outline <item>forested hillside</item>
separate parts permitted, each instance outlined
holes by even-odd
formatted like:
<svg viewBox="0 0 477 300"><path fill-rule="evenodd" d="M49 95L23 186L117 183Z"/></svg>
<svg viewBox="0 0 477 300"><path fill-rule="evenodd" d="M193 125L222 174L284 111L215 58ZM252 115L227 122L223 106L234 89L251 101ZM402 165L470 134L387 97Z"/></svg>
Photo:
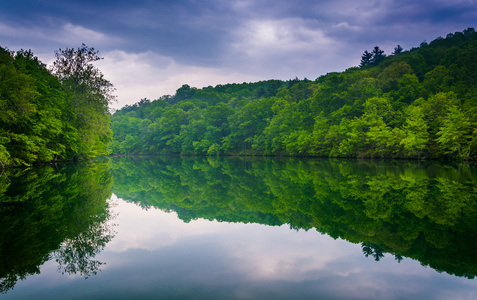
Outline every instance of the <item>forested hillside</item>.
<svg viewBox="0 0 477 300"><path fill-rule="evenodd" d="M450 34L406 51L399 46L388 57L377 47L364 53L360 65L340 73L329 73L313 81L296 79L287 81L273 80L251 83L221 85L199 89L184 85L172 96L165 96L153 101L145 99L134 105L125 107L114 114L112 120L114 139L111 145L114 154L171 154L194 155L276 155L307 156L454 159L474 159L477 155L477 34L472 27L460 32Z"/></svg>
<svg viewBox="0 0 477 300"><path fill-rule="evenodd" d="M95 50L84 45L76 50L72 49L60 50L56 52L57 59L50 71L31 51L20 50L16 53L0 47L0 167L24 165L55 160L63 160L82 159L109 153L109 142L112 137L108 104L112 99L112 86L92 63L99 59Z"/></svg>

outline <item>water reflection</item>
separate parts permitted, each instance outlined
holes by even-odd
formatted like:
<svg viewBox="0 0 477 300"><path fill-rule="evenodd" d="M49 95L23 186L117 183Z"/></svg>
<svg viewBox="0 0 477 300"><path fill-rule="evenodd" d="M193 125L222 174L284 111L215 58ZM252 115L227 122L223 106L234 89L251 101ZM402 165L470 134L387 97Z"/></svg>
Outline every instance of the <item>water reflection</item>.
<svg viewBox="0 0 477 300"><path fill-rule="evenodd" d="M50 259L56 260L59 272L65 274L79 274L86 277L96 273L103 263L93 259L114 236L111 226L105 224L111 217L106 200L111 196L112 177L109 171L109 162L101 163L86 163L39 167L32 169L10 169L0 177L0 238L0 292L5 293L14 287L18 280L23 280L29 275L41 273L39 267Z"/></svg>
<svg viewBox="0 0 477 300"><path fill-rule="evenodd" d="M446 298L457 291L462 295L469 295L475 288L475 282L458 276L473 278L477 273L476 237L477 221L475 166L423 163L302 159L232 158L211 159L201 158L114 158L100 162L41 167L28 170L12 170L0 178L0 264L1 292L14 288L4 297L12 299L66 297L71 299L98 298L195 298L211 299L238 298L310 299L371 298ZM112 231L112 218L119 223L118 233ZM99 272L89 280L80 279ZM434 270L455 275L437 274ZM430 268L422 268L415 260Z"/></svg>
<svg viewBox="0 0 477 300"><path fill-rule="evenodd" d="M165 159L134 159L118 158L113 161L112 171L115 179L112 191L121 198L135 203L146 209L150 207L177 212L179 218L186 222L199 219L272 225L288 224L293 229L315 229L334 238L341 238L353 243L360 243L364 255L378 261L387 253L392 254L399 263L405 257L415 259L437 271L473 279L477 273L477 188L476 179L471 176L475 168L467 165L450 166L433 163L354 161L336 160L272 159L247 159L235 158L221 159L189 158Z"/></svg>

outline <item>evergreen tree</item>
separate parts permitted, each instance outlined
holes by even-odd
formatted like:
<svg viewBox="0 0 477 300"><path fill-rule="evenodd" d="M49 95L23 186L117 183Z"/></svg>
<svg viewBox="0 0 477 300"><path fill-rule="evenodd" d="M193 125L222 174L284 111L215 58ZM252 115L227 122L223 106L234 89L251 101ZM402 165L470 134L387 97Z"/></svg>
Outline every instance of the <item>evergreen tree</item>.
<svg viewBox="0 0 477 300"><path fill-rule="evenodd" d="M394 55L398 55L402 53L403 49L400 45L398 45L394 48L394 52L391 53Z"/></svg>
<svg viewBox="0 0 477 300"><path fill-rule="evenodd" d="M368 65L372 62L373 54L365 50L365 51L362 56L360 64L360 67L363 67Z"/></svg>
<svg viewBox="0 0 477 300"><path fill-rule="evenodd" d="M372 53L371 51L372 57L371 62L369 63L373 64L377 64L381 62L386 56L384 53L383 49L382 51L378 46L375 46L373 49Z"/></svg>

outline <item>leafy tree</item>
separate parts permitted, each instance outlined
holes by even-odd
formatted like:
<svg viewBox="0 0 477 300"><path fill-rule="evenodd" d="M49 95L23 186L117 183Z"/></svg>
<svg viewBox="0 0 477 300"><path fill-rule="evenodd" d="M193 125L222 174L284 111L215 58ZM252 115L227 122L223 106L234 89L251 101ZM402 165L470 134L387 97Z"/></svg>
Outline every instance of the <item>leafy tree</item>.
<svg viewBox="0 0 477 300"><path fill-rule="evenodd" d="M101 59L98 55L98 52L84 44L77 49L69 48L56 51L56 60L53 65L52 71L57 76L61 83L63 88L67 94L67 106L64 108L68 113L66 120L67 124L64 129L67 140L73 145L68 148L69 156L76 158L85 158L108 153L108 144L112 137L112 133L110 129L110 119L108 111L108 106L115 98L113 94L114 89L112 84L107 80L98 68L92 64Z"/></svg>
<svg viewBox="0 0 477 300"><path fill-rule="evenodd" d="M403 137L400 143L408 153L408 156L412 157L417 156L417 158L420 158L422 152L425 149L429 139L428 126L424 118L424 114L421 107L417 106L409 106L406 110L406 120L402 130Z"/></svg>
<svg viewBox="0 0 477 300"><path fill-rule="evenodd" d="M309 153L313 155L322 156L327 154L326 148L330 146L326 144L326 136L328 133L330 128L329 121L324 115L324 113L320 113L315 119L315 122L313 130L311 134L310 148Z"/></svg>
<svg viewBox="0 0 477 300"><path fill-rule="evenodd" d="M39 161L49 161L58 157L62 157L65 151L65 145L61 142L62 132L62 113L61 108L64 102L64 94L61 92L59 82L31 52L22 50L15 53L6 51L0 48L0 104L3 108L0 112L0 150L2 154L0 160L3 165L9 164L14 165L27 165Z"/></svg>
<svg viewBox="0 0 477 300"><path fill-rule="evenodd" d="M443 121L443 125L437 135L438 135L437 142L442 145L445 150L445 153L452 154L456 152L458 157L463 156L468 159L470 151L472 136L474 130L471 126L469 119L457 106L454 105L449 108L449 112ZM463 151L467 148L467 151Z"/></svg>
<svg viewBox="0 0 477 300"><path fill-rule="evenodd" d="M391 93L394 98L399 102L409 104L415 100L422 96L423 90L422 85L421 85L417 76L413 74L404 74L401 79L398 83L398 87Z"/></svg>
<svg viewBox="0 0 477 300"><path fill-rule="evenodd" d="M377 77L377 83L384 93L397 90L399 86L399 82L402 80L404 75L413 75L414 73L411 66L405 62L393 62L380 73Z"/></svg>
<svg viewBox="0 0 477 300"><path fill-rule="evenodd" d="M186 99L190 99L194 94L196 90L195 88L191 88L188 84L183 84L182 87L177 90L175 95L170 103L171 104L175 104Z"/></svg>
<svg viewBox="0 0 477 300"><path fill-rule="evenodd" d="M444 93L442 92L436 94L432 96L426 101L422 105L423 110L426 121L429 125L429 129L430 139L437 140L437 132L439 132L441 127L443 127L443 122L447 115L451 106L460 107L460 101L455 93L451 92Z"/></svg>
<svg viewBox="0 0 477 300"><path fill-rule="evenodd" d="M449 71L445 66L439 65L430 71L425 74L425 78L422 84L426 92L431 95L435 94L439 92L446 92L448 91L453 79Z"/></svg>

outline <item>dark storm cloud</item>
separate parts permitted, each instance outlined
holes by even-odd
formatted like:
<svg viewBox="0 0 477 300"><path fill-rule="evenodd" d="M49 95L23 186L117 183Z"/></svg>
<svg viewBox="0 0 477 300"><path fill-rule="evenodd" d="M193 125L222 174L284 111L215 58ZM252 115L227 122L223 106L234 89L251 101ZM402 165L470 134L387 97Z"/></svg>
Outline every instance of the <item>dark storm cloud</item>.
<svg viewBox="0 0 477 300"><path fill-rule="evenodd" d="M404 23L411 24L425 23L436 24L444 22L454 23L459 22L475 22L475 11L476 7L473 1L442 1L428 0L420 1L405 0L401 1L390 2L383 19L383 25ZM470 11L472 15L468 15Z"/></svg>
<svg viewBox="0 0 477 300"><path fill-rule="evenodd" d="M104 53L114 53L115 63L129 65L138 73L142 66L149 67L148 74L163 72L176 79L164 82L162 76L157 86L167 86L168 94L179 87L170 84L179 84L179 77L183 78L184 83L212 85L228 82L216 81L221 78L238 82L252 80L300 78L306 77L313 79L330 71L340 71L358 65L362 52L378 45L389 54L398 43L406 50L451 32L461 31L468 27L474 27L477 19L477 2L473 0L444 1L440 0L374 0L366 1L344 0L297 1L285 0L177 0L171 1L137 0L133 1L91 0L76 1L36 0L12 1L0 0L0 45L15 50L22 48L32 49L34 53L53 53L54 49L79 46L83 42L94 47ZM162 68L153 69L157 58ZM141 86L144 91L144 79L139 74L134 77L142 79ZM208 76L198 76L197 72L205 72ZM126 79L115 78L122 81L127 86ZM165 68L163 61L171 62ZM144 96L138 95L136 101Z"/></svg>
<svg viewBox="0 0 477 300"><path fill-rule="evenodd" d="M173 56L182 61L192 63L195 58L201 58L199 64L215 64L227 48L227 44L233 42L233 32L245 25L251 20L284 20L291 19L304 21L304 25L311 30L321 30L329 38L340 40L346 43L377 42L400 39L424 33L446 34L443 24L452 31L464 29L477 18L474 1L412 1L408 0L396 1L353 1L349 0L333 1L300 1L278 0L249 1L245 0L227 1L210 0L206 1L183 0L171 1L76 1L28 0L26 1L5 1L0 15L2 19L13 26L32 27L41 27L46 31L52 31L67 23L84 27L121 40L120 47L126 50L138 52L150 50Z"/></svg>
<svg viewBox="0 0 477 300"><path fill-rule="evenodd" d="M18 27L40 28L47 32L56 30L65 24L74 24L117 38L122 41L119 45L121 49L138 52L151 50L158 51L162 54L174 56L180 59L189 60L196 58L206 59L218 56L221 49L221 44L226 41L226 28L234 25L220 10L220 6L211 6L208 2L186 1L61 1L31 1L21 2L11 1L4 11L0 13L1 19L6 20L11 26Z"/></svg>

